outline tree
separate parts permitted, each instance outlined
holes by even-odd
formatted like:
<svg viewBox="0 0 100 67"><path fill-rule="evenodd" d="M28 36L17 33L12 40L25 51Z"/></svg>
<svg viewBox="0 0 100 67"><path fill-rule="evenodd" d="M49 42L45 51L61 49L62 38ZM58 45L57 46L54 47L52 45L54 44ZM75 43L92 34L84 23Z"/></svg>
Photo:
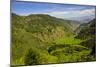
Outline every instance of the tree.
<svg viewBox="0 0 100 67"><path fill-rule="evenodd" d="M24 61L26 65L31 65L38 64L38 60L37 62L38 57L38 53L31 48L30 48L26 54L25 57L25 61Z"/></svg>

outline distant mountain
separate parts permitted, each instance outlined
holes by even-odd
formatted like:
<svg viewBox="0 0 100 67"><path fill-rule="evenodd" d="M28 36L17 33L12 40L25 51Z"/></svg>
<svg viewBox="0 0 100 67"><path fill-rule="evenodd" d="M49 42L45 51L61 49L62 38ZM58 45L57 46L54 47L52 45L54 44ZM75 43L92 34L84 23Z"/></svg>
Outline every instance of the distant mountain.
<svg viewBox="0 0 100 67"><path fill-rule="evenodd" d="M82 24L78 21L73 21L71 19L69 23L74 31Z"/></svg>
<svg viewBox="0 0 100 67"><path fill-rule="evenodd" d="M83 16L81 17L74 17L70 18L70 20L79 21L77 22L83 23L87 23L96 17L94 16Z"/></svg>
<svg viewBox="0 0 100 67"><path fill-rule="evenodd" d="M96 20L94 19L90 21L91 22L81 24L76 30L77 35L78 33L77 37L80 38L84 39L87 38L94 37L96 33L96 29L95 31L96 27Z"/></svg>

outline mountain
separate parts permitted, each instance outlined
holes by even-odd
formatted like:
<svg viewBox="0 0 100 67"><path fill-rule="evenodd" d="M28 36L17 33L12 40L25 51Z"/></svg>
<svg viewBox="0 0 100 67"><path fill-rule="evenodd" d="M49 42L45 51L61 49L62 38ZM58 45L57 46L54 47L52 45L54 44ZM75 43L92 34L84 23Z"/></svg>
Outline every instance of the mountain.
<svg viewBox="0 0 100 67"><path fill-rule="evenodd" d="M80 32L77 34L76 38L83 39L84 41L80 43L80 45L90 48L92 51L91 54L94 55L95 58L95 55L96 55L96 19L91 20L89 23L85 23L85 24L80 25L79 30L78 31ZM80 30L80 31L79 30Z"/></svg>
<svg viewBox="0 0 100 67"><path fill-rule="evenodd" d="M96 32L95 28L96 30L96 20L94 19L90 21L91 22L81 24L77 29L76 32L77 33L79 34L75 37L77 38L81 38L84 39L88 38L95 37Z"/></svg>
<svg viewBox="0 0 100 67"><path fill-rule="evenodd" d="M19 62L18 64L20 63L19 60L21 60L24 55L25 52L26 54L26 50L27 52L29 48L33 48L35 49L37 48L38 50L41 49L40 51L42 51L46 50L49 46L49 44L53 44L51 43L57 39L64 37L73 35L73 30L71 29L71 25L64 21L54 17L47 15L40 14L25 16L21 16L14 14L12 14L12 45L13 43L12 48L12 57L13 59L12 64L16 64L18 62ZM21 62L22 64L25 62Z"/></svg>
<svg viewBox="0 0 100 67"><path fill-rule="evenodd" d="M18 16L13 14L12 16L13 16L13 21L12 22L14 23L12 23L14 27L13 29L16 29L14 28L19 29L23 29L27 32L29 32L35 35L33 36L37 38L38 38L43 41L48 41L46 40L50 41L54 40L54 39L62 37L69 36L73 34L74 34L73 29L74 28L75 28L75 23L71 22L66 20L66 21L62 19L60 19L47 15L39 14L35 15L23 16ZM15 20L14 18L18 18ZM15 21L17 20L19 21ZM73 25L74 23L74 26ZM77 28L77 25L76 26Z"/></svg>

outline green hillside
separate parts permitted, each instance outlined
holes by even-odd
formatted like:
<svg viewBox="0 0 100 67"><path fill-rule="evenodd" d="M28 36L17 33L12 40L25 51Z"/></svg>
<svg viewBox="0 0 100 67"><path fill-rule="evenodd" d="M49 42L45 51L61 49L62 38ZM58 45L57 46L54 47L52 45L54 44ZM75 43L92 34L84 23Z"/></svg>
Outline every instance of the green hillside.
<svg viewBox="0 0 100 67"><path fill-rule="evenodd" d="M75 33L75 29L81 24L78 22L69 20L65 20L51 16L42 14L36 14L25 16L21 16L14 14L12 14L12 47L11 45L12 54L11 65L31 65L44 64L61 63L78 62L90 61L94 61L95 59L93 51L93 46L91 49L89 45L88 47L83 44L84 41L89 42L88 40L91 38L89 37L94 38L95 36L95 34L94 33L92 37L90 34L87 34L84 33L86 39L80 38L82 34L80 36L81 31L83 31L84 30L80 30L80 34L79 32L76 37ZM89 32L90 33L90 29L91 31L91 32L95 30L94 24L90 23L86 25L90 25L86 28L87 31L87 28ZM90 28L88 29L89 26L91 29ZM89 44L91 43L87 43ZM88 36L89 35L91 36Z"/></svg>

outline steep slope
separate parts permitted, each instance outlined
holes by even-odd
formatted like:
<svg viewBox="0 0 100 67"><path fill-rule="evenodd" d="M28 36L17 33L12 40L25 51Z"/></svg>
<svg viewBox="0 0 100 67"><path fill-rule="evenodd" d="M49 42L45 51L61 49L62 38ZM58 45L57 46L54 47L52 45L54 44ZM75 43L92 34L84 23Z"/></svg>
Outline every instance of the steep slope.
<svg viewBox="0 0 100 67"><path fill-rule="evenodd" d="M92 20L88 23L81 24L77 29L77 34L76 38L86 39L89 38L95 37L96 31L96 25L95 21L97 20L94 19Z"/></svg>
<svg viewBox="0 0 100 67"><path fill-rule="evenodd" d="M52 17L48 15L37 14L37 15L29 15L29 16L21 17L21 16L18 16L16 20L13 17L14 20L13 23L16 23L14 25L16 24L16 26L15 27L19 26L18 28L23 29L27 32L29 32L32 33L34 35L34 37L39 38L40 40L42 40L42 41L47 41L48 42L49 41L49 42L55 39L55 38L65 37L65 36L69 36L73 34L73 30L71 29L71 25L68 24L66 20L66 25L65 22L61 21L58 20L57 18L54 17ZM21 19L18 19L19 18L21 17ZM16 21L18 19L18 21ZM21 28L20 27L21 27Z"/></svg>
<svg viewBox="0 0 100 67"><path fill-rule="evenodd" d="M93 51L91 53L95 58L96 52L96 19L91 20L89 23L82 24L80 27L80 31L76 37L76 38L81 39L85 40L79 44L81 45L89 48Z"/></svg>

